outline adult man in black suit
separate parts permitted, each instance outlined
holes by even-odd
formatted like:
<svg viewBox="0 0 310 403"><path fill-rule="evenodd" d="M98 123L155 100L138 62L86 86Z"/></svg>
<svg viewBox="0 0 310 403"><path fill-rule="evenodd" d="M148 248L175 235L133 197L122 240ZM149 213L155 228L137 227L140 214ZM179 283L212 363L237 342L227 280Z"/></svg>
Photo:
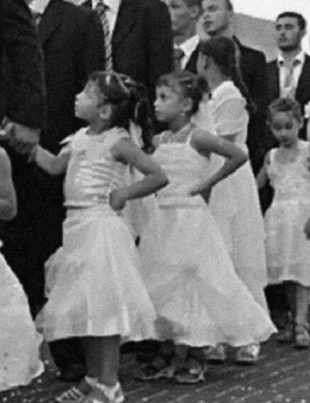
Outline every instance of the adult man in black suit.
<svg viewBox="0 0 310 403"><path fill-rule="evenodd" d="M174 42L174 61L175 69L180 71L186 69L195 71L198 57L198 53L199 37L197 33L197 22L199 18L201 10L201 0L165 0L166 3L170 12Z"/></svg>
<svg viewBox="0 0 310 403"><path fill-rule="evenodd" d="M173 68L173 44L170 17L166 6L161 0L104 0L107 10L107 18L109 22L112 41L112 51L113 69L118 72L126 74L136 80L143 83L147 86L151 99L154 100L155 85L158 78L163 74L170 72ZM96 9L98 0L88 0L81 4Z"/></svg>
<svg viewBox="0 0 310 403"><path fill-rule="evenodd" d="M38 22L37 29L39 41L43 51L47 99L47 124L41 135L41 144L53 153L59 153L61 140L73 133L85 123L75 118L74 109L75 96L82 90L89 74L93 71L105 68L105 57L104 48L101 38L101 25L97 15L90 10L82 9L62 0L34 0L31 4L31 9ZM26 163L17 155L11 153L14 170L14 177L19 203L19 211L15 220L6 224L4 253L15 272L19 275L28 295L33 316L44 302L44 263L61 243L62 223L64 217L62 189L62 179L48 176L33 163ZM50 343L52 354L61 372L61 378L68 380L81 376L84 372L82 352L78 341L73 339Z"/></svg>
<svg viewBox="0 0 310 403"><path fill-rule="evenodd" d="M16 123L15 128L15 134L21 140L28 142L37 142L40 129L44 127L45 110L41 56L37 45L37 41L30 13L24 1L25 0L2 0L0 4L0 79L0 123L5 115L12 121Z"/></svg>
<svg viewBox="0 0 310 403"><path fill-rule="evenodd" d="M250 118L247 141L252 167L255 174L262 165L263 159L263 149L262 144L264 140L266 115L267 93L266 61L263 53L257 50L242 45L238 39L233 34L233 19L234 13L232 4L230 0L202 0L203 27L206 34L210 36L227 36L234 39L236 46L236 52L239 57L241 74L244 81L249 91L250 96L256 105L257 111Z"/></svg>
<svg viewBox="0 0 310 403"><path fill-rule="evenodd" d="M300 104L305 113L305 106L309 104L310 100L310 56L305 53L302 49L301 42L306 33L306 20L302 15L294 12L284 12L277 17L275 25L277 43L279 49L279 53L278 57L267 64L268 88L268 98L269 102L281 96L288 96L296 99ZM306 127L309 116L306 115L304 125L300 132L300 137L306 139Z"/></svg>
<svg viewBox="0 0 310 403"><path fill-rule="evenodd" d="M295 98L300 104L306 116L303 127L300 131L300 137L306 139L306 129L309 117L310 95L310 57L302 49L301 41L306 33L306 22L304 18L301 14L293 12L283 12L277 18L275 24L275 28L277 43L279 49L279 53L278 57L267 64L268 88L268 97L269 103L280 97L288 97ZM284 331L279 334L279 341L286 341L291 336L289 331L292 326L289 319L291 317L289 312L292 308L289 303L285 289L286 285L267 286L266 295L273 319L280 329L284 326ZM272 201L273 192L270 186L266 185L262 191L262 205L265 211ZM266 152L273 147L277 146L277 141L269 130L265 144Z"/></svg>

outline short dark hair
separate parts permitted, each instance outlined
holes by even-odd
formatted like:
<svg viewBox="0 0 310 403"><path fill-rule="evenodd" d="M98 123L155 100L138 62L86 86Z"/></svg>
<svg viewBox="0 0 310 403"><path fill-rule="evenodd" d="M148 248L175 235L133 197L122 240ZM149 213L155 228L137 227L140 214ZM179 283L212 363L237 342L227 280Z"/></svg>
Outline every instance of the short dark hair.
<svg viewBox="0 0 310 403"><path fill-rule="evenodd" d="M276 19L277 22L280 18L293 18L297 19L298 24L301 30L305 30L307 26L307 23L305 18L300 13L288 11L286 12L280 13Z"/></svg>
<svg viewBox="0 0 310 403"><path fill-rule="evenodd" d="M272 122L272 116L276 113L282 112L285 113L291 113L296 120L300 122L303 120L303 117L300 104L297 101L290 98L282 97L283 98L278 98L276 99L269 105L268 110L268 115L267 120L269 124Z"/></svg>

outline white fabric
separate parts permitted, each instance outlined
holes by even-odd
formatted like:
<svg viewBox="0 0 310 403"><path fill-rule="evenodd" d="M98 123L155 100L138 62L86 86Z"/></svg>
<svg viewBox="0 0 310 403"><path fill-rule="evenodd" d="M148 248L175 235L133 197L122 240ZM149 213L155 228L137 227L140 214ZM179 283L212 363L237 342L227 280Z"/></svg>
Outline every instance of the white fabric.
<svg viewBox="0 0 310 403"><path fill-rule="evenodd" d="M32 379L40 375L43 371L43 365L39 358L39 348L43 337L37 333L29 311L28 300L20 283L7 264L2 254L0 254L0 282L1 286L0 297L0 354L1 358L0 367L0 391L23 385L30 383Z"/></svg>
<svg viewBox="0 0 310 403"><path fill-rule="evenodd" d="M49 4L51 0L33 0L30 4L30 8L33 13L36 14L43 14L45 10Z"/></svg>
<svg viewBox="0 0 310 403"><path fill-rule="evenodd" d="M263 290L267 283L267 277L264 240L265 236L263 222L255 180L249 161L230 176L215 186L211 195L210 206L224 237L237 273L243 282L247 285L258 302L267 309L266 302ZM226 81L213 91L211 99L204 99L197 115L193 118L199 126L218 136L235 135L234 143L247 151L246 143L248 120L248 114L245 108L246 103L240 92L231 81ZM217 170L223 163L223 158L218 156L212 156L211 172Z"/></svg>
<svg viewBox="0 0 310 403"><path fill-rule="evenodd" d="M180 48L184 53L184 55L181 60L181 66L183 70L186 66L192 54L195 50L197 47L199 43L199 36L197 35L195 35L190 38L186 40L186 41L179 45L175 45L175 48Z"/></svg>
<svg viewBox="0 0 310 403"><path fill-rule="evenodd" d="M143 278L149 292L157 314L156 327L156 338L160 340L172 340L176 343L199 347L210 345L215 346L219 343L227 343L233 346L245 345L266 340L275 330L266 312L254 299L247 288L236 275L222 237L208 206L200 196L190 196L189 192L196 182L200 182L207 174L209 161L196 152L187 141L183 143L161 143L153 158L163 167L169 178L170 182L166 188L158 192L157 199L153 198L153 208L149 221L142 234L140 249L143 263L142 268Z"/></svg>
<svg viewBox="0 0 310 403"><path fill-rule="evenodd" d="M277 149L273 149L270 154L270 163L267 167L267 171L271 184L275 191L273 201L265 216L265 225L267 237L266 243L267 249L267 262L269 281L271 283L278 283L287 280L295 281L305 286L310 286L310 241L307 239L303 230L305 223L310 214L310 183L309 162L310 152L309 143L303 141L299 141L299 151L296 159L285 164L277 161L276 157Z"/></svg>
<svg viewBox="0 0 310 403"><path fill-rule="evenodd" d="M119 212L113 211L109 203L109 195L112 190L127 185L128 167L116 161L111 154L111 149L116 142L128 135L123 129L113 129L96 136L87 136L84 129L77 133L70 144L71 155L65 183L66 204L70 206L63 227L63 245L46 263L47 278L46 278L48 301L43 310L41 319L45 337L47 341L71 337L120 335L127 340L141 340L150 338L153 332L154 310L138 272L139 261L134 241L126 222Z"/></svg>

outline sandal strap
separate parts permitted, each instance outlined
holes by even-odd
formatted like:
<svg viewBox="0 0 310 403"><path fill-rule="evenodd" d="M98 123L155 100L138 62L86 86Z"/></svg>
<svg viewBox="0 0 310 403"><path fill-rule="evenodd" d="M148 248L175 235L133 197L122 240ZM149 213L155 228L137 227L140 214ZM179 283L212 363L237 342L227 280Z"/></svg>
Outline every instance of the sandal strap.
<svg viewBox="0 0 310 403"><path fill-rule="evenodd" d="M82 402L83 399L85 399L86 395L79 389L77 387L73 386L73 387L66 391L61 395L57 398L56 397L56 402L59 403L65 403Z"/></svg>

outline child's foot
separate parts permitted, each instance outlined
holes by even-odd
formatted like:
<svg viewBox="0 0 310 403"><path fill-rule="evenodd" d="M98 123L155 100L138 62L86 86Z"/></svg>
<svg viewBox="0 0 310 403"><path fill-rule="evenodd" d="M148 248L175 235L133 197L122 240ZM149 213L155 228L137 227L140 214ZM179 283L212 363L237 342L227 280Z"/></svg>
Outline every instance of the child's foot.
<svg viewBox="0 0 310 403"><path fill-rule="evenodd" d="M309 327L308 324L297 324L295 328L295 348L304 349L305 349L309 348L310 344L310 340L309 331L308 332Z"/></svg>
<svg viewBox="0 0 310 403"><path fill-rule="evenodd" d="M125 399L120 383L118 383L113 387L107 387L107 386L103 384L97 383L93 388L92 390L83 402L84 403L121 403L125 402Z"/></svg>
<svg viewBox="0 0 310 403"><path fill-rule="evenodd" d="M183 368L176 369L174 376L174 380L179 384L196 384L200 382L204 382L205 381L205 377L204 375L207 369L207 368L206 364L201 364L197 361L193 359L190 359Z"/></svg>
<svg viewBox="0 0 310 403"><path fill-rule="evenodd" d="M255 364L258 360L260 350L260 346L258 343L254 343L249 345L240 347L237 351L235 357L235 362L239 364Z"/></svg>
<svg viewBox="0 0 310 403"><path fill-rule="evenodd" d="M55 402L60 403L83 403L88 394L92 391L93 386L95 385L97 380L95 378L85 377L79 384L78 386L74 386L68 390L62 393L60 396L56 397Z"/></svg>
<svg viewBox="0 0 310 403"><path fill-rule="evenodd" d="M162 357L161 356L157 356L152 362L153 363L146 364L141 367L140 373L136 375L136 378L140 380L146 381L164 379L170 379L173 377L174 373L174 369L171 365L167 365L167 361Z"/></svg>
<svg viewBox="0 0 310 403"><path fill-rule="evenodd" d="M204 350L206 357L206 358L209 362L221 364L222 363L224 363L227 358L226 353L226 348L224 344L219 344L218 346L214 347L210 347Z"/></svg>

